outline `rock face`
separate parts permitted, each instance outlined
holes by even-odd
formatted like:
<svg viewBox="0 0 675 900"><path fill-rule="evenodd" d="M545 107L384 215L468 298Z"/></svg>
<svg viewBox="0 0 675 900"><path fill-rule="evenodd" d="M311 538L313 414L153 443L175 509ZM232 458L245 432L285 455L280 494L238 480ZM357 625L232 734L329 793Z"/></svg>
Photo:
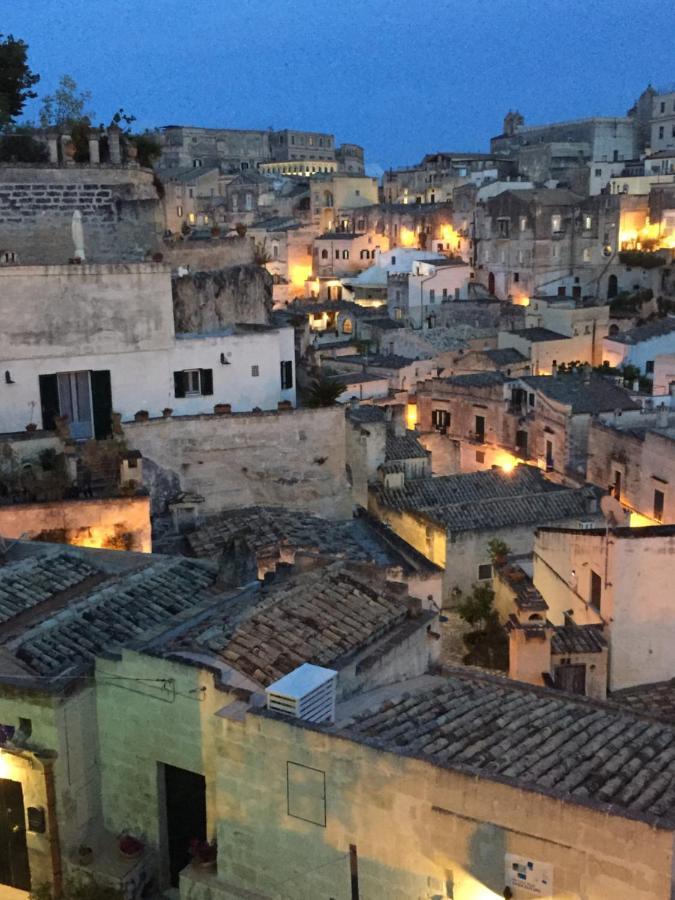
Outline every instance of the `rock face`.
<svg viewBox="0 0 675 900"><path fill-rule="evenodd" d="M177 333L207 332L224 328L234 324L270 324L273 303L272 294L272 277L264 268L253 265L237 265L214 271L202 271L174 277L172 283L175 328Z"/></svg>

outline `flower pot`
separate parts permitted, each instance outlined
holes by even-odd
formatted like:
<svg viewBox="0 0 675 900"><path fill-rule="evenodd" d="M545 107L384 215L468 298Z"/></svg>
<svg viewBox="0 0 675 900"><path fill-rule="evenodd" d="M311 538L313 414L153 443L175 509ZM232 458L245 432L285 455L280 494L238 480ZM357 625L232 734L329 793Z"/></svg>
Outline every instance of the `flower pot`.
<svg viewBox="0 0 675 900"><path fill-rule="evenodd" d="M170 418L173 412L173 409L167 407L162 410L162 414L164 418Z"/></svg>
<svg viewBox="0 0 675 900"><path fill-rule="evenodd" d="M153 254L152 258L153 262L158 263L162 262L164 258L162 252L158 252Z"/></svg>
<svg viewBox="0 0 675 900"><path fill-rule="evenodd" d="M222 415L231 414L231 404L227 403L216 403L213 409L215 415Z"/></svg>
<svg viewBox="0 0 675 900"><path fill-rule="evenodd" d="M26 431L29 432L35 432L37 429L37 424L35 423L30 423L26 425Z"/></svg>
<svg viewBox="0 0 675 900"><path fill-rule="evenodd" d="M134 420L137 422L145 422L149 420L149 412L146 410L140 410L135 413Z"/></svg>

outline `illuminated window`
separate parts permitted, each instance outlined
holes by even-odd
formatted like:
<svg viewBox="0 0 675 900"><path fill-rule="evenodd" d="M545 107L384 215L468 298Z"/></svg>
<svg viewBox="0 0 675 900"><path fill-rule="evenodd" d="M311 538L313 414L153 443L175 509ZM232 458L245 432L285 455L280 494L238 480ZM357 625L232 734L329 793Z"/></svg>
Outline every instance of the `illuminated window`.
<svg viewBox="0 0 675 900"><path fill-rule="evenodd" d="M561 216L558 214L556 214L551 216L551 228L552 232L560 232L562 224Z"/></svg>
<svg viewBox="0 0 675 900"><path fill-rule="evenodd" d="M183 209L182 205L178 205L180 206L177 206L177 216L180 218L184 217L183 216Z"/></svg>
<svg viewBox="0 0 675 900"><path fill-rule="evenodd" d="M191 224L194 224L196 219L195 214L191 212L191 213L188 214L188 219Z"/></svg>

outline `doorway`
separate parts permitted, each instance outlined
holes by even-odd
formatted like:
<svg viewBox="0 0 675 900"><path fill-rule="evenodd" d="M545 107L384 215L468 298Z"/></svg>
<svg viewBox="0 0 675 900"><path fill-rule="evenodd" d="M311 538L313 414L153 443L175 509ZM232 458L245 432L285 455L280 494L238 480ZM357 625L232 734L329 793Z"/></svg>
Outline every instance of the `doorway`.
<svg viewBox="0 0 675 900"><path fill-rule="evenodd" d="M516 455L520 458L527 459L528 453L528 432L525 430L516 430L516 437L515 445L516 449Z"/></svg>
<svg viewBox="0 0 675 900"><path fill-rule="evenodd" d="M170 882L172 887L179 886L179 873L187 866L191 859L189 851L192 840L206 841L206 791L205 776L165 764L163 764L166 812L166 829Z"/></svg>
<svg viewBox="0 0 675 900"><path fill-rule="evenodd" d="M607 299L611 299L617 296L618 292L618 279L615 274L611 274L608 279Z"/></svg>
<svg viewBox="0 0 675 900"><path fill-rule="evenodd" d="M0 884L28 892L31 887L26 836L25 813L22 788L21 783L7 779L0 779Z"/></svg>
<svg viewBox="0 0 675 900"><path fill-rule="evenodd" d="M488 276L488 291L490 295L495 295L495 278L494 273L490 272Z"/></svg>

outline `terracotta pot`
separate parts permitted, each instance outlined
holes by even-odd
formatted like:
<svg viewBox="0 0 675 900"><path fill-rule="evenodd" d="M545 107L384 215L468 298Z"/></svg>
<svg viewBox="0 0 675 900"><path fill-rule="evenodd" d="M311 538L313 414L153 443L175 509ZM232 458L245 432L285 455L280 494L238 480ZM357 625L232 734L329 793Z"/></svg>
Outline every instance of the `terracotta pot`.
<svg viewBox="0 0 675 900"><path fill-rule="evenodd" d="M163 408L162 413L163 417L168 418L172 415L174 409L170 408Z"/></svg>
<svg viewBox="0 0 675 900"><path fill-rule="evenodd" d="M215 415L222 415L231 414L231 404L227 403L216 403L213 409Z"/></svg>
<svg viewBox="0 0 675 900"><path fill-rule="evenodd" d="M35 423L30 423L26 425L26 431L29 432L35 432L37 429L37 424Z"/></svg>
<svg viewBox="0 0 675 900"><path fill-rule="evenodd" d="M135 413L134 420L137 422L146 422L149 418L149 414L147 410L140 410Z"/></svg>

